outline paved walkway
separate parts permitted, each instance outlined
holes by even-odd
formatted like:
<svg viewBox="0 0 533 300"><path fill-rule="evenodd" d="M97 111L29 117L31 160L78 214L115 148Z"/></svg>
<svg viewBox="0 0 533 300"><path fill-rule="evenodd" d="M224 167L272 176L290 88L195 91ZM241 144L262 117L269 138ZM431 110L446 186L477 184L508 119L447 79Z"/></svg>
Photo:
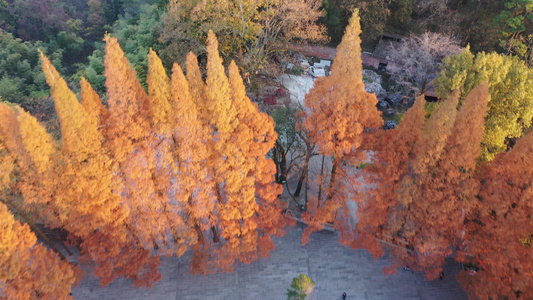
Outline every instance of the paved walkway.
<svg viewBox="0 0 533 300"><path fill-rule="evenodd" d="M298 226L289 229L284 237L275 240L276 247L269 258L246 264L236 265L234 273L218 274L206 276L189 274L187 254L180 258L162 258L162 264L160 268L163 278L149 290L134 287L131 281L122 278L103 288L100 287L98 279L93 277L85 278L78 287L73 288L74 299L84 299L105 300L110 299L213 300L223 299L284 300L292 279L302 273L308 274L316 283L312 298L318 300L340 300L343 292L347 292L347 299L379 300L400 299L446 299L459 300L468 298L454 278L460 267L452 261L444 267L445 279L430 282L424 281L423 274L399 269L397 275L383 275L383 267L389 265L390 259L384 258L376 260L365 250L354 250L339 244L337 235L329 232L320 232L312 234L311 241L305 246L301 245L302 228Z"/></svg>

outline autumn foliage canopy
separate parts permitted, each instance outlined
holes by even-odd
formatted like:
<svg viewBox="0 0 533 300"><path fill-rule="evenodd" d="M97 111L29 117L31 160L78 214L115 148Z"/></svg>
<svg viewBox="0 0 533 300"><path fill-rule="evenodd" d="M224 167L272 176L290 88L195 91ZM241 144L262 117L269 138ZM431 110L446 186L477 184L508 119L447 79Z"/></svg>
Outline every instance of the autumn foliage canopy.
<svg viewBox="0 0 533 300"><path fill-rule="evenodd" d="M232 62L226 73L214 33L209 32L207 46L208 59L205 81L194 53L187 56L186 73L175 63L170 78L157 54L150 50L147 90L142 86L115 38L107 37L105 68L107 95L104 103L86 80L82 78L80 102L47 58L41 54L42 66L61 124L61 141L55 140L35 118L17 106L0 102L0 298L41 299L68 299L71 286L81 279L81 268L68 260L51 242L45 247L36 238L46 240L36 223L68 231L68 242L82 250L78 262L94 265L93 271L104 286L120 276L131 278L136 286L149 286L162 277L158 271L161 255L182 255L189 250L192 254L190 268L193 273L230 272L236 262L248 263L268 255L274 247L272 237L282 235L288 222L277 203L283 188L274 182L275 164L267 157L277 138L273 120L248 99L237 65ZM359 16L356 11L347 28L329 77L318 78L305 100L302 126L316 151L322 156L322 170L315 180L303 219L308 225L302 239L308 241L311 233L330 225L340 233L340 242L353 248L365 248L377 258L390 252L395 263L385 270L392 273L402 266L425 272L427 279L438 278L446 259L452 255L467 268L457 276L472 299L533 299L533 131L526 134L509 150L481 163L486 115L491 111L489 82L480 82L463 96L457 88L426 118L424 95L418 98L395 129L385 131L375 96L363 90Z"/></svg>
<svg viewBox="0 0 533 300"><path fill-rule="evenodd" d="M353 191L352 186L345 180L350 177L350 167L365 159L366 154L358 150L363 142L365 130L378 128L384 123L376 106L377 102L376 95L365 92L362 78L361 41L359 36L361 32L358 13L356 12L351 19L341 43L337 48L337 53L335 61L332 66L330 76L318 78L314 86L306 96L305 101L305 128L311 139L317 145L318 153L331 158L331 167L320 175L317 182L318 187L318 193L312 196L308 205L308 211L304 216L308 221L310 226L305 231L303 241L306 242L312 232L321 229L326 223L333 223L334 227L338 229L346 227L348 219L347 196ZM344 234L348 231L340 231Z"/></svg>
<svg viewBox="0 0 533 300"><path fill-rule="evenodd" d="M426 278L431 280L439 277L446 259L453 254L467 268L457 276L472 298L532 298L533 274L531 267L533 227L532 217L533 209L530 190L533 178L531 162L531 133L522 138L510 151L497 155L493 163L481 163L483 141L490 96L487 81L473 87L463 99L459 90L453 91L426 120L424 95L420 96L395 129L385 131L378 128L382 123L376 108L375 96L364 91L361 75L358 20L356 14L348 25L343 40L337 49L337 55L330 77L318 79L306 98L305 127L318 147L318 152L326 157L330 164L322 164L323 173L317 176L317 194L311 197L305 217L309 224L303 238L305 243L311 233L329 224L340 232L340 242L355 248L367 248L376 258L391 252L395 263L384 271L394 273L398 267L408 266L412 269L425 272Z"/></svg>
<svg viewBox="0 0 533 300"><path fill-rule="evenodd" d="M84 78L81 82L81 103L47 58L41 55L42 65L61 123L61 142L55 141L33 117L18 107L0 103L0 158L2 197L0 212L2 222L0 290L9 297L60 299L67 297L71 286L79 277L78 269L36 242L36 238L29 228L15 220L8 207L52 228L61 228L69 232L69 238L81 248L80 262L94 262L94 272L104 286L119 276L131 277L135 284L149 286L161 277L157 269L160 255L182 255L188 250L192 250L191 271L205 274L219 270L231 272L234 261L250 262L267 255L274 247L271 237L282 235L286 220L277 204L281 187L274 183L275 165L266 155L276 140L273 120L248 99L236 65L230 64L228 78L218 52L216 37L210 32L208 42L207 81L203 82L195 55L190 54L187 59L187 77L176 63L169 78L156 52L149 52L148 94L142 87L114 37L107 37L105 68L107 95L107 106Z"/></svg>

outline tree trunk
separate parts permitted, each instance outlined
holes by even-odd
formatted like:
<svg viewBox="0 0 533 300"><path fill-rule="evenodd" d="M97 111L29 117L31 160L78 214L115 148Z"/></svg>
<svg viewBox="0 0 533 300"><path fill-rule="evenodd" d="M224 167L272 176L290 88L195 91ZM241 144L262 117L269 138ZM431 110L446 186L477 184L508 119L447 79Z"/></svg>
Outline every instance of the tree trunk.
<svg viewBox="0 0 533 300"><path fill-rule="evenodd" d="M287 154L285 150L281 144L277 141L276 140L275 146L273 150L273 159L276 166L276 173L275 177L276 183L282 183L286 181L287 175L287 165L286 156Z"/></svg>
<svg viewBox="0 0 533 300"><path fill-rule="evenodd" d="M331 174L329 186L327 200L330 200L333 196L333 189L335 185L336 175L336 171L338 163L335 159L331 170Z"/></svg>
<svg viewBox="0 0 533 300"><path fill-rule="evenodd" d="M189 212L188 215L188 221L191 220L193 225L194 223L194 230L196 231L198 243L202 244L203 245L205 244L205 240L204 235L199 225L198 224L198 220L193 216L191 212ZM189 196L188 199L188 203L191 208L194 206L192 200L192 196Z"/></svg>
<svg viewBox="0 0 533 300"><path fill-rule="evenodd" d="M306 180L308 176L308 170L309 162L312 156L312 152L314 147L312 147L308 145L307 147L305 159L301 175L300 175L296 190L295 189L294 195L295 197L299 197L305 179ZM307 202L307 198L306 196L306 200Z"/></svg>
<svg viewBox="0 0 533 300"><path fill-rule="evenodd" d="M213 241L214 243L218 243L220 240L220 238L217 231L214 224L213 226L212 224L211 229L213 236ZM218 201L222 201L222 198L219 185L217 183L215 186L215 190L217 197L220 200Z"/></svg>
<svg viewBox="0 0 533 300"><path fill-rule="evenodd" d="M320 206L320 202L321 200L322 194L323 179L324 169L325 155L322 155L321 169L320 173L321 179L322 182L319 182L319 187L317 203L318 203L318 206Z"/></svg>
<svg viewBox="0 0 533 300"><path fill-rule="evenodd" d="M307 160L304 164L303 168L298 181L297 187L294 193L295 198L296 197L299 197L303 184L304 180L307 178L308 168L308 164Z"/></svg>
<svg viewBox="0 0 533 300"><path fill-rule="evenodd" d="M202 244L202 246L205 242L205 239L200 227L196 221L195 219L194 224L194 228L196 232L197 236L198 243Z"/></svg>
<svg viewBox="0 0 533 300"><path fill-rule="evenodd" d="M278 144L277 140L275 146L273 149L273 153L272 157L276 167L275 180L276 183L280 183L279 180L280 168L279 151L277 146Z"/></svg>
<svg viewBox="0 0 533 300"><path fill-rule="evenodd" d="M280 167L280 171L279 182L277 183L282 183L286 181L287 177L287 166L286 153L283 153L282 151L281 156Z"/></svg>
<svg viewBox="0 0 533 300"><path fill-rule="evenodd" d="M214 243L218 243L220 240L220 238L216 229L215 226L212 226L211 229L213 236L213 241Z"/></svg>

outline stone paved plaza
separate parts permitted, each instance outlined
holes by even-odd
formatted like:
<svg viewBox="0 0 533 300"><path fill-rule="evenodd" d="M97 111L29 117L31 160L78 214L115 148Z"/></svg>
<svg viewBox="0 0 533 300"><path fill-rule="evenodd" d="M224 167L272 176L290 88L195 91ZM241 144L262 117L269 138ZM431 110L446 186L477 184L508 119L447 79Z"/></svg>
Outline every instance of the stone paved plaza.
<svg viewBox="0 0 533 300"><path fill-rule="evenodd" d="M311 241L305 246L301 245L302 229L300 225L288 229L285 237L275 239L276 248L269 258L246 264L237 265L233 273L217 274L205 276L199 275L190 275L187 254L180 258L171 258L163 257L160 268L163 278L150 289L133 287L132 281L122 278L101 289L98 279L93 277L85 278L78 287L73 288L74 299L92 299L96 300L117 299L207 300L230 299L286 299L286 292L293 278L302 273L308 274L316 283L315 289L311 298L317 300L341 300L343 291L347 293L347 299L379 300L398 299L467 299L466 295L454 277L461 267L451 260L444 268L444 279L430 282L424 280L422 273L401 270L395 275L384 275L382 270L391 260L387 258L374 260L366 250L354 250L339 244L337 235L330 232L320 232L312 234Z"/></svg>

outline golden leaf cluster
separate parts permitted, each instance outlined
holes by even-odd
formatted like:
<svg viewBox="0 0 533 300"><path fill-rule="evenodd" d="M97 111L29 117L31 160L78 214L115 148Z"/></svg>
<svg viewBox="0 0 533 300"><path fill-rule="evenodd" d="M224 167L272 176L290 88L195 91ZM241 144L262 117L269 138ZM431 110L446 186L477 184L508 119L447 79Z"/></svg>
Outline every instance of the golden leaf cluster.
<svg viewBox="0 0 533 300"><path fill-rule="evenodd" d="M207 81L203 82L196 57L191 53L187 58L187 77L176 63L169 78L155 51L149 53L148 93L144 90L115 38L107 37L105 65L107 105L103 105L101 99L84 78L81 82L81 103L48 59L41 54L42 65L61 124L61 142L55 141L33 117L18 107L0 103L0 150L1 186L10 193L10 201L48 226L65 229L82 250L80 261L94 263L94 271L104 286L119 276L131 277L136 285L149 285L161 277L157 270L160 255L182 255L188 250L193 251L192 271L204 273L220 270L230 271L235 261L251 262L267 254L274 247L270 237L282 234L285 221L277 202L282 188L273 182L275 169L271 160L265 157L277 138L272 120L247 98L236 64L232 63L227 78L217 47L216 37L210 32L208 42ZM32 248L36 240L28 228L12 222L11 218L9 235L3 235L0 245L6 264L0 287L8 291L19 288L20 283L10 276L21 276L21 266L27 266L37 281L28 283L27 288L54 272L63 283L48 292L59 298L66 296L76 276L71 266L40 246ZM45 296L45 287L35 287L35 292ZM0 214L9 216L7 209L0 203ZM33 254L16 257L16 252ZM34 258L38 254L44 261Z"/></svg>

